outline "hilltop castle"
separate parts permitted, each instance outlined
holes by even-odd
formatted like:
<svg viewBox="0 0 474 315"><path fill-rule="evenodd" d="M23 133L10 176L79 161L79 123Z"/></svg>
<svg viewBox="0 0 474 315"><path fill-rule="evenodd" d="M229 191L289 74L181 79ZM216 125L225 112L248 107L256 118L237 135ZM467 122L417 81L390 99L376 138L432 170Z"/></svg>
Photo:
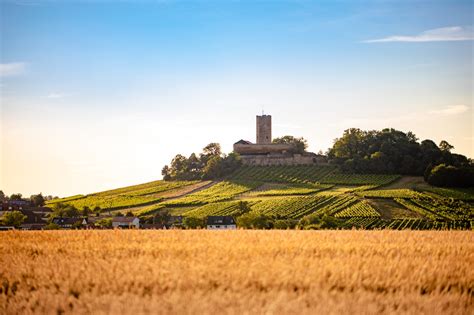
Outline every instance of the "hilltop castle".
<svg viewBox="0 0 474 315"><path fill-rule="evenodd" d="M264 166L271 165L308 165L325 162L325 158L310 152L299 153L295 153L296 149L294 145L290 144L278 144L272 143L272 119L271 115L264 115L260 116L256 115L256 142L255 144L249 141L243 140L236 142L233 147L235 152L240 154L244 165L260 165Z"/></svg>

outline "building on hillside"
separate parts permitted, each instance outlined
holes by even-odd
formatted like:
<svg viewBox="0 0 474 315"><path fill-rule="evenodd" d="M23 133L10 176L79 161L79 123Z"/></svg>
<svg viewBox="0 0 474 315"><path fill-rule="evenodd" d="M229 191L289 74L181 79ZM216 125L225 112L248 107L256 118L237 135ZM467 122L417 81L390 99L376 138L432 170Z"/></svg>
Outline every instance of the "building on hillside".
<svg viewBox="0 0 474 315"><path fill-rule="evenodd" d="M231 216L208 216L207 219L207 229L218 230L224 230L235 229L237 228L236 223L233 217Z"/></svg>
<svg viewBox="0 0 474 315"><path fill-rule="evenodd" d="M88 220L87 218L75 217L55 217L57 218L53 218L52 223L57 225L62 229L83 228L87 228L88 224Z"/></svg>
<svg viewBox="0 0 474 315"><path fill-rule="evenodd" d="M112 220L112 227L115 228L138 229L140 228L140 221L138 217L129 217L125 216L123 217L114 217Z"/></svg>
<svg viewBox="0 0 474 315"><path fill-rule="evenodd" d="M167 221L166 226L169 228L183 228L183 225L184 217L180 215L176 216L170 216Z"/></svg>
<svg viewBox="0 0 474 315"><path fill-rule="evenodd" d="M310 165L322 163L326 163L325 157L311 152L297 153L296 148L293 144L278 144L272 143L272 122L271 115L264 115L260 116L256 116L256 144L246 140L241 140L233 144L234 151L240 155L244 165L259 165L263 166L274 165Z"/></svg>
<svg viewBox="0 0 474 315"><path fill-rule="evenodd" d="M22 210L27 209L31 207L31 202L26 200L8 200L6 201L0 202L0 211L5 211Z"/></svg>
<svg viewBox="0 0 474 315"><path fill-rule="evenodd" d="M21 230L41 230L47 225L44 223L22 223L20 227Z"/></svg>

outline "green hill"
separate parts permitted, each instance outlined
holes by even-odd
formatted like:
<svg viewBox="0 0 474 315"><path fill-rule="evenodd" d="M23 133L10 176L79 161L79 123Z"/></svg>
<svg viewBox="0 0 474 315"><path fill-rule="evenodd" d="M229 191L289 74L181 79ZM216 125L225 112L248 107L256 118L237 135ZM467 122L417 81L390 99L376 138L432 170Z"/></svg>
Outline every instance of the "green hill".
<svg viewBox="0 0 474 315"><path fill-rule="evenodd" d="M212 215L231 215L238 216L242 214L242 201L248 208L246 212L257 216L261 215L274 220L293 223L310 221L316 216L329 216L337 219L341 227L384 228L404 229L451 228L470 228L474 221L474 189L448 189L429 186L420 177L402 177L398 175L352 174L341 173L335 166L282 166L260 167L243 166L230 176L220 181L158 181L86 195L79 195L49 201L48 205L54 207L54 203L66 203L81 209L86 206L92 209L100 207L102 212L106 214L131 211L145 220L151 218L156 211L167 209L171 214L200 218Z"/></svg>

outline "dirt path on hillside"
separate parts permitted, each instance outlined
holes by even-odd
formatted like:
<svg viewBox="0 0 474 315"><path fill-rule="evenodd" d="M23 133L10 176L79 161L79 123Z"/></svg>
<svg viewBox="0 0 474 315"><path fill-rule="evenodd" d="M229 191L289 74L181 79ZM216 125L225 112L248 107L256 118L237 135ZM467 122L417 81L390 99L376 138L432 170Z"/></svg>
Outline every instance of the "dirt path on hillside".
<svg viewBox="0 0 474 315"><path fill-rule="evenodd" d="M203 181L195 184L190 185L173 189L169 191L162 192L155 195L157 197L162 197L163 199L151 204L144 205L140 205L118 210L112 210L111 209L112 213L117 212L125 213L129 211L137 211L142 209L148 207L155 205L164 201L166 201L180 198L185 196L208 188L219 182L215 181Z"/></svg>
<svg viewBox="0 0 474 315"><path fill-rule="evenodd" d="M399 179L386 186L379 188L383 190L392 189L404 189L402 188L410 189L414 189L416 186L424 183L424 181L423 177L419 176L404 176Z"/></svg>
<svg viewBox="0 0 474 315"><path fill-rule="evenodd" d="M376 209L381 215L381 219L389 219L410 218L419 219L425 217L408 209L400 205L391 199L385 199L381 198L379 199L366 199L368 203Z"/></svg>
<svg viewBox="0 0 474 315"><path fill-rule="evenodd" d="M168 194L164 194L161 196L165 199L161 201L167 201L177 199L183 197L187 195L201 191L210 187L219 182L217 181L204 181L198 183L180 188L180 190L171 191L170 190Z"/></svg>

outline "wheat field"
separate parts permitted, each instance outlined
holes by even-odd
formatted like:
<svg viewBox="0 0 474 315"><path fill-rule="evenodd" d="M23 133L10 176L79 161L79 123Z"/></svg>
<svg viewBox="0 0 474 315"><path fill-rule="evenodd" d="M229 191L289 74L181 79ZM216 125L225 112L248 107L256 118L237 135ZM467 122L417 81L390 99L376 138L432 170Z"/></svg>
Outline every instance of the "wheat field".
<svg viewBox="0 0 474 315"><path fill-rule="evenodd" d="M7 314L202 314L374 314L378 313L441 314L474 314L474 233L470 231L264 231L239 230L235 231L175 230L165 231L137 230L89 231L74 231L4 232L0 234L0 314Z"/></svg>

